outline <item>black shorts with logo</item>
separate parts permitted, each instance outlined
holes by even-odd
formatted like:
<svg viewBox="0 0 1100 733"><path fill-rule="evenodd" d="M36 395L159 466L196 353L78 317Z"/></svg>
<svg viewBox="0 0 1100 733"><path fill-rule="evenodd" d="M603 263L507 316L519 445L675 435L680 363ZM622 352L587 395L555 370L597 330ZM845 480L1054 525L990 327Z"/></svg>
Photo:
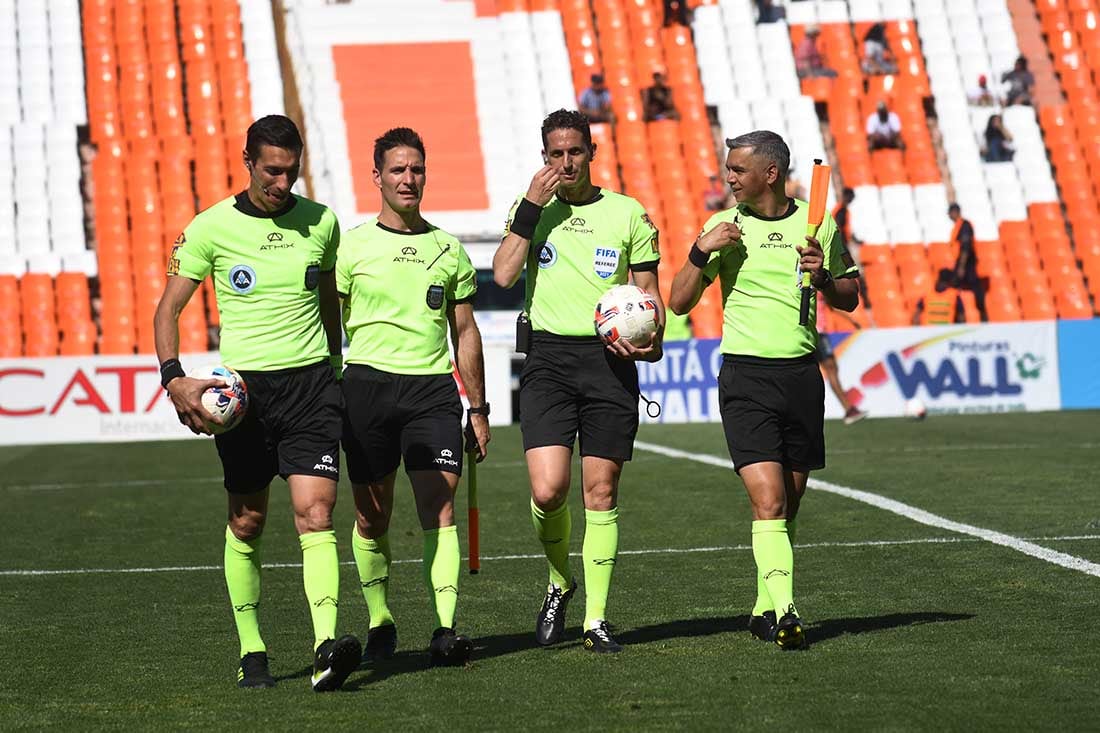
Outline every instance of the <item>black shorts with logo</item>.
<svg viewBox="0 0 1100 733"><path fill-rule="evenodd" d="M824 383L814 354L796 359L764 359L755 357L725 355L718 379L721 416L731 458L737 471L749 464L767 461L779 462L787 469L803 472L825 468L825 452L823 428L824 414Z"/></svg>
<svg viewBox="0 0 1100 733"><path fill-rule="evenodd" d="M638 423L639 382L635 365L612 354L597 337L568 337L534 331L520 378L520 418L525 451L542 446L563 445L572 448L579 432L581 455L620 460L631 460Z"/></svg>
<svg viewBox="0 0 1100 733"><path fill-rule="evenodd" d="M455 381L452 374L409 375L385 372L366 365L350 364L345 370L342 384L345 406L343 447L347 457L348 477L355 483L366 483L380 480L397 469L403 458L406 472L416 470L438 470L461 475L463 459L462 406Z"/></svg>
<svg viewBox="0 0 1100 733"><path fill-rule="evenodd" d="M332 367L327 360L310 366L274 371L239 371L249 394L249 407L243 422L231 431L215 436L216 446L223 465L225 489L230 493L248 494L265 488L275 476L308 475L326 477L338 482L340 461L339 450L342 421L342 398Z"/></svg>

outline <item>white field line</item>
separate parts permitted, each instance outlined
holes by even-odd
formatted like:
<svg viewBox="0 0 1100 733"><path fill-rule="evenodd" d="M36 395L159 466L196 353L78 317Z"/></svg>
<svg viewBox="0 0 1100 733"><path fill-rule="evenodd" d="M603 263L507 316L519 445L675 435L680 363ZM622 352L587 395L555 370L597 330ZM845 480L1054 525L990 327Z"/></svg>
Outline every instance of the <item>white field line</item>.
<svg viewBox="0 0 1100 733"><path fill-rule="evenodd" d="M1003 546L1059 566L1100 577L1100 564L1043 547L1027 540L984 528L957 522L880 495L810 478L809 487L866 503L926 525L969 536ZM709 455L689 452L639 441L634 444L636 448L670 457L683 459L732 470L732 463L727 459Z"/></svg>
<svg viewBox="0 0 1100 733"><path fill-rule="evenodd" d="M196 565L192 566L178 566L123 568L28 569L0 570L0 577L11 576L44 576L110 574L138 574L209 571L223 571L223 565ZM801 543L796 545L799 550L827 548L853 548L929 544L947 544L977 542L979 538L963 537L929 537L903 540L873 540L842 542ZM751 551L751 544L687 548L663 548L620 550L618 555L669 555L745 551ZM545 559L543 554L513 554L482 557L483 562ZM1030 538L1049 542L1083 540L1100 540L1100 534ZM302 563L264 563L263 568L300 568ZM391 564L420 564L420 559L395 559ZM354 561L344 561L341 565L354 565ZM580 553L571 553L571 557L579 557Z"/></svg>

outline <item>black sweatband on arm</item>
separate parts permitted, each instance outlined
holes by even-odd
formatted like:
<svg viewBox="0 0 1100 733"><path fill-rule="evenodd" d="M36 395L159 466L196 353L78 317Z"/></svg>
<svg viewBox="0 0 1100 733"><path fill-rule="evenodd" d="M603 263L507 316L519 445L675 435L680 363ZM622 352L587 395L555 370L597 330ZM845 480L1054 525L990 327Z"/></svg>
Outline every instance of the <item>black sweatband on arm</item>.
<svg viewBox="0 0 1100 733"><path fill-rule="evenodd" d="M509 228L510 232L528 240L532 240L541 214L542 208L523 197L516 210Z"/></svg>
<svg viewBox="0 0 1100 733"><path fill-rule="evenodd" d="M169 359L160 364L161 383L163 388L167 389L168 384L174 379L178 377L184 377L186 374L181 365L178 359Z"/></svg>
<svg viewBox="0 0 1100 733"><path fill-rule="evenodd" d="M689 251L688 259L690 263L700 269L704 269L709 261L709 255L701 250L696 243L694 243Z"/></svg>

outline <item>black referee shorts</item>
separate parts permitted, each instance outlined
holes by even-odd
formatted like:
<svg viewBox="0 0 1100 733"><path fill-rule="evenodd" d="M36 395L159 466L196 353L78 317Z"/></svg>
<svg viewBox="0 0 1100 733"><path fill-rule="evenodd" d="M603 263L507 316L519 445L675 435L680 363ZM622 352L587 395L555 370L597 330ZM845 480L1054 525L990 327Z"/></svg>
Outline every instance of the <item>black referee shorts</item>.
<svg viewBox="0 0 1100 733"><path fill-rule="evenodd" d="M404 457L405 472L417 470L437 470L461 475L463 462L462 407L455 381L452 374L408 375L385 372L366 365L350 364L345 370L342 386L346 408L343 444L347 460L348 477L356 484L378 481L396 470Z"/></svg>
<svg viewBox="0 0 1100 733"><path fill-rule="evenodd" d="M240 494L252 493L267 487L275 476L307 475L320 476L338 481L340 461L339 449L342 424L342 398L332 367L327 360L310 366L276 371L240 371L249 395L249 407L243 422L231 431L214 436L223 467L225 488L229 493Z"/></svg>
<svg viewBox="0 0 1100 733"><path fill-rule="evenodd" d="M719 397L722 420L730 455L736 469L758 462L778 462L791 471L805 472L825 468L824 426L824 383L814 355L797 359L763 359L754 357L725 355L719 377Z"/></svg>
<svg viewBox="0 0 1100 733"><path fill-rule="evenodd" d="M563 445L572 449L579 432L581 455L627 461L632 458L633 446L639 423L638 411L639 389L637 370L633 363L614 356L597 337L565 337L535 331L520 377L520 418L525 451L542 446Z"/></svg>

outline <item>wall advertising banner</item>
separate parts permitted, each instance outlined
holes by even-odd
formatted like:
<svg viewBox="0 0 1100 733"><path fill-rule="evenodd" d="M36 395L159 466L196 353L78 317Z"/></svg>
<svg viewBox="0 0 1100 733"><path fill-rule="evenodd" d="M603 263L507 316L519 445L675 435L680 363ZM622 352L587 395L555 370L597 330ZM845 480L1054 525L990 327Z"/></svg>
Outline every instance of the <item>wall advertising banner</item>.
<svg viewBox="0 0 1100 733"><path fill-rule="evenodd" d="M1100 408L1100 319L1063 321L1058 323L1059 372L1061 385L1061 409L1087 409Z"/></svg>
<svg viewBox="0 0 1100 733"><path fill-rule="evenodd" d="M876 417L903 416L907 400L918 397L932 414L1054 410L1061 407L1057 331L1054 322L1026 322L1020 323L879 329L832 335L841 381L852 403ZM656 419L647 416L644 402L639 406L643 422L717 422L721 420L718 408L717 378L722 358L717 339L666 343L664 360L655 364L638 363L642 395L662 405L662 414ZM830 389L826 387L826 418L840 418L844 414Z"/></svg>

